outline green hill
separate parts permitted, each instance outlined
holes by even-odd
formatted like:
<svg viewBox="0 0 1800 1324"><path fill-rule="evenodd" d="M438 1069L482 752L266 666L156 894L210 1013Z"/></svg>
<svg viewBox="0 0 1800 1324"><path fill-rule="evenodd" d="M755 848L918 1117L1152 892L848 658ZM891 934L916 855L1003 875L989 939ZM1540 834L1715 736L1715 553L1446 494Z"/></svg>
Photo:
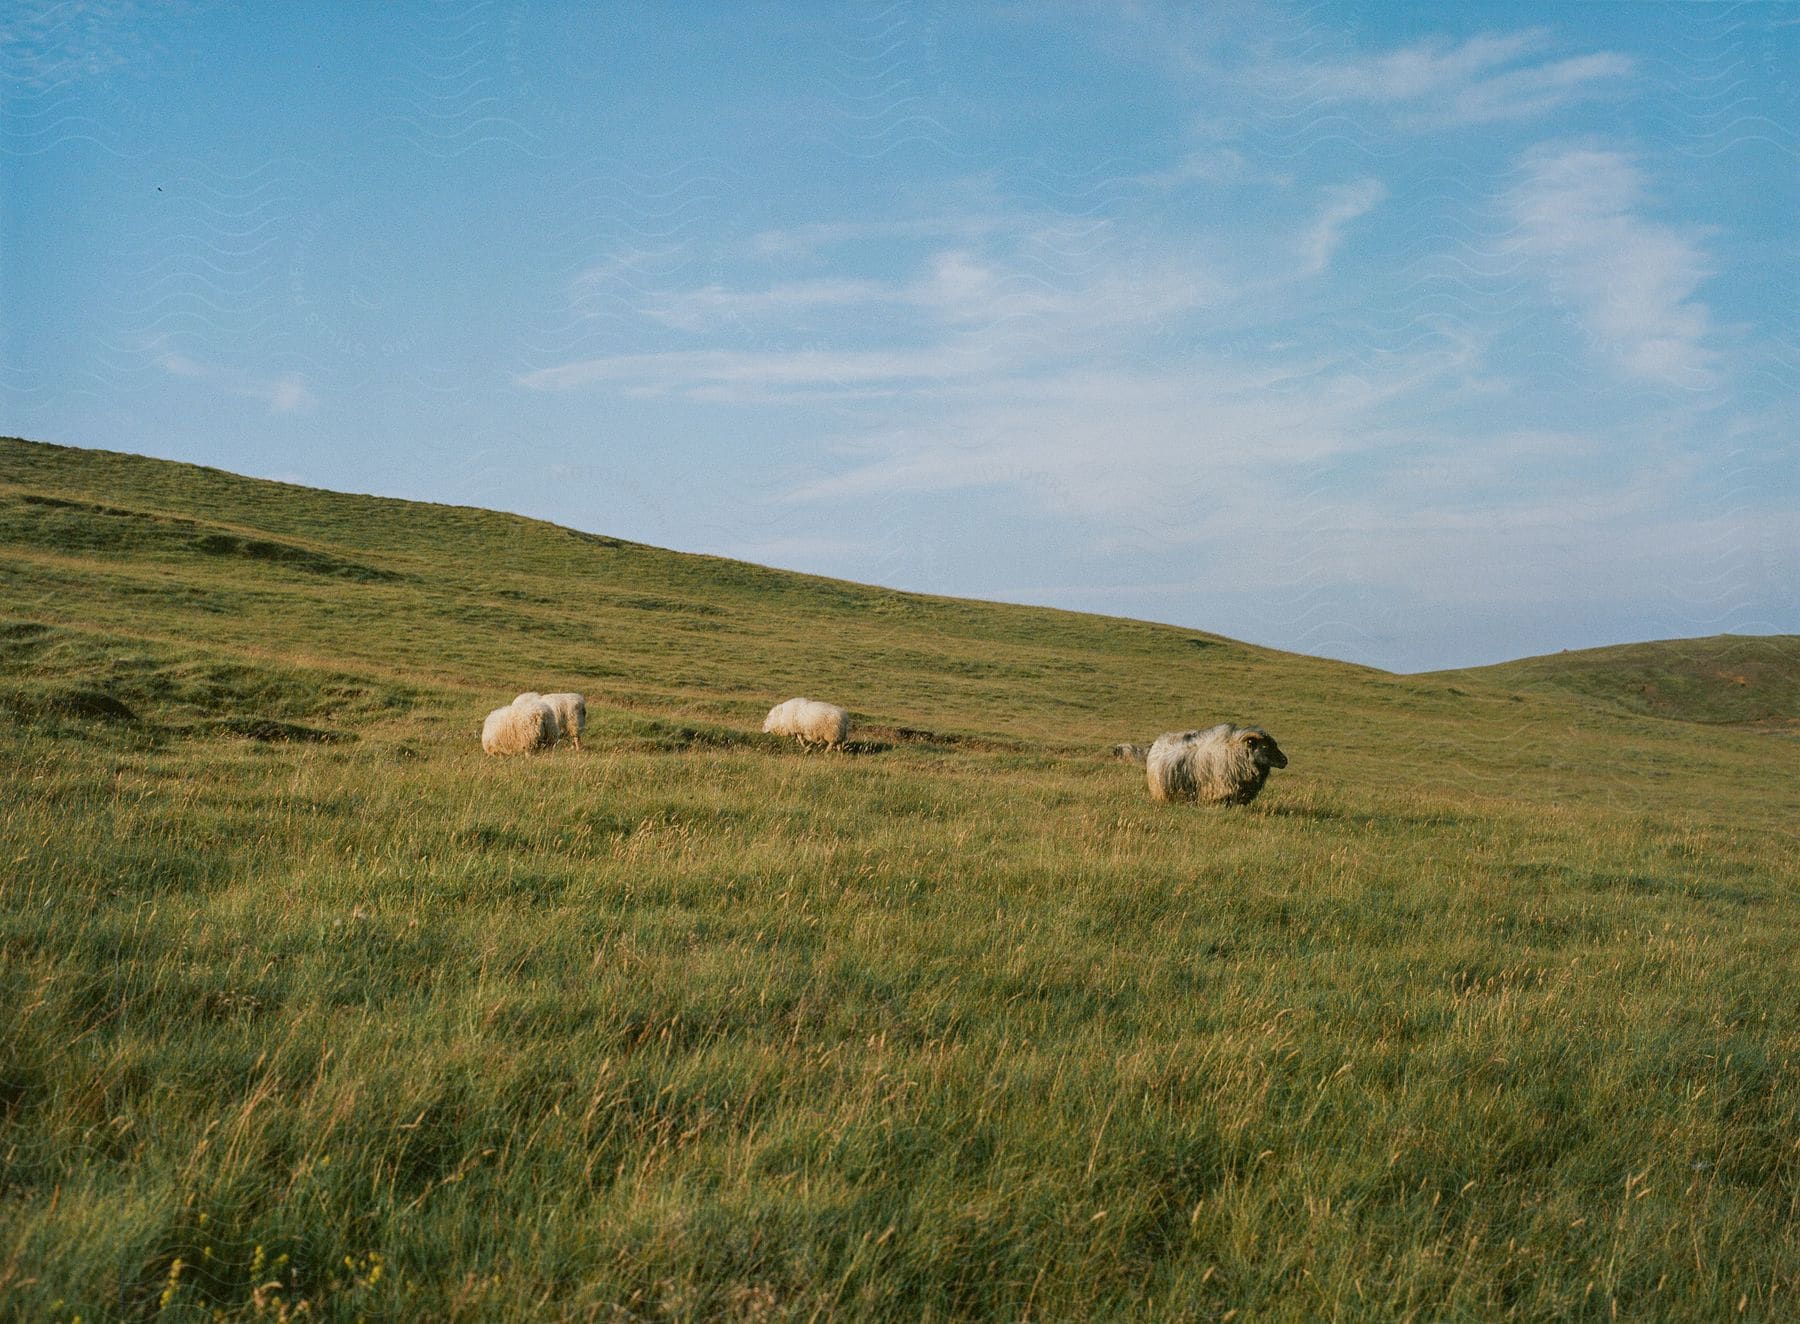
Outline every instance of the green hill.
<svg viewBox="0 0 1800 1324"><path fill-rule="evenodd" d="M1440 674L1447 679L1489 682L1529 694L1565 692L1634 713L1706 723L1756 724L1778 729L1800 727L1800 636L1721 636L1611 646L1523 659L1494 666Z"/></svg>
<svg viewBox="0 0 1800 1324"><path fill-rule="evenodd" d="M868 717L999 738L1037 736L1069 747L1113 739L1120 717L1178 722L1190 703L1157 719L1158 698L1180 693L1158 671L1201 675L1242 714L1270 701L1272 679L1343 677L1380 688L1386 678L1304 658L1287 658L1212 636L1131 622L906 594L645 547L493 512L324 493L139 458L10 442L0 454L0 536L6 543L14 604L81 602L81 612L24 612L54 625L66 648L115 654L120 633L243 668L361 670L369 687L411 681L413 703L444 713L510 695L525 677L584 686L621 710L705 718L755 730L772 694L801 685L841 693ZM62 673L150 702L139 681L98 670L98 660ZM293 677L275 706L328 717L332 706ZM1113 688L1128 687L1123 714Z"/></svg>
<svg viewBox="0 0 1800 1324"><path fill-rule="evenodd" d="M0 444L0 1217L0 1316L23 1319L1582 1318L1775 1318L1800 1290L1800 1011L1791 995L1800 785L1791 739L1720 698L1681 699L1682 723L1621 699L1621 666L1403 677L1142 622L914 595L655 549L492 512L322 492L137 457L4 440ZM1109 745L1221 719L1265 725L1292 760L1251 807L1158 807ZM500 761L478 751L481 716L524 688L588 694L587 748ZM850 752L808 755L758 731L769 705L799 692L844 703L856 719ZM1683 676L1739 663L1698 640ZM1772 696L1793 672L1772 664L1745 687Z"/></svg>

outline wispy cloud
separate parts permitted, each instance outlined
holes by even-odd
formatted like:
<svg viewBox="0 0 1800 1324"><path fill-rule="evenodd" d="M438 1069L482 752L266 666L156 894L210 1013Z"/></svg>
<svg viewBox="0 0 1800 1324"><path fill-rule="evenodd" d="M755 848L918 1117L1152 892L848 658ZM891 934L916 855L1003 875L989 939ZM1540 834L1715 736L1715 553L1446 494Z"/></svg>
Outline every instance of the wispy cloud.
<svg viewBox="0 0 1800 1324"><path fill-rule="evenodd" d="M1256 524L1287 488L1333 459L1395 444L1375 421L1386 406L1415 396L1464 364L1465 352L1440 346L1395 359L1376 372L1307 360L1242 365L1200 357L1159 369L1118 367L982 382L945 400L940 418L861 437L858 458L839 472L793 490L790 499L802 502L1000 486L1027 486L1049 507L1147 532L1161 545L1210 540Z"/></svg>
<svg viewBox="0 0 1800 1324"><path fill-rule="evenodd" d="M1537 259L1554 292L1569 304L1598 348L1634 375L1685 386L1704 386L1712 380L1716 355L1707 343L1711 322L1708 307L1693 296L1712 271L1695 237L1642 215L1647 193L1641 171L1626 154L1597 145L1550 144L1534 148L1521 159L1521 178L1504 199L1524 248Z"/></svg>
<svg viewBox="0 0 1800 1324"><path fill-rule="evenodd" d="M692 263L694 257L686 244L667 243L658 245L628 246L616 249L579 272L569 284L570 308L576 315L591 317L604 314L635 313L644 298Z"/></svg>
<svg viewBox="0 0 1800 1324"><path fill-rule="evenodd" d="M1437 37L1393 50L1284 66L1275 71L1293 91L1329 102L1361 103L1390 109L1400 127L1419 130L1478 124L1540 115L1578 99L1606 93L1635 70L1633 60L1615 52L1595 52L1560 58L1541 58L1550 39L1542 29L1510 34L1482 34L1454 44Z"/></svg>
<svg viewBox="0 0 1800 1324"><path fill-rule="evenodd" d="M129 63L140 51L145 14L156 9L130 0L65 0L48 5L21 5L0 24L0 82L37 91L82 78L99 77Z"/></svg>
<svg viewBox="0 0 1800 1324"><path fill-rule="evenodd" d="M292 413L312 405L314 400L304 383L297 377L291 375L267 384L269 405L273 413Z"/></svg>
<svg viewBox="0 0 1800 1324"><path fill-rule="evenodd" d="M558 392L607 383L639 395L685 394L704 399L774 400L797 393L862 394L917 384L1030 372L1062 358L1122 352L1226 295L1227 285L1191 251L1113 252L1104 221L1061 230L1021 221L998 253L957 247L930 252L905 279L876 280L847 273L736 289L715 283L691 289L615 287L608 297L664 329L739 340L739 346L594 356L520 373L513 380L528 389ZM578 300L596 279L586 274L577 283ZM741 347L746 335L755 337L755 347Z"/></svg>
<svg viewBox="0 0 1800 1324"><path fill-rule="evenodd" d="M533 390L567 390L600 383L614 383L643 394L689 393L710 395L722 388L753 388L758 391L800 388L857 388L963 375L979 370L981 364L965 351L934 348L925 350L828 350L758 351L712 350L602 356L529 372L518 376L517 383Z"/></svg>
<svg viewBox="0 0 1800 1324"><path fill-rule="evenodd" d="M1342 242L1345 227L1377 206L1388 194L1379 180L1367 178L1347 184L1334 186L1325 190L1326 204L1314 223L1301 237L1300 248L1306 271L1313 274L1323 271Z"/></svg>
<svg viewBox="0 0 1800 1324"><path fill-rule="evenodd" d="M944 241L970 243L1017 227L1019 218L1009 213L957 212L867 220L836 220L765 230L754 235L751 242L753 252L762 257L795 257L849 244L877 241Z"/></svg>
<svg viewBox="0 0 1800 1324"><path fill-rule="evenodd" d="M1452 121L1469 124L1541 115L1574 100L1605 93L1635 70L1634 62L1620 53L1602 52L1552 61L1532 67L1506 71L1475 81L1455 92L1450 108Z"/></svg>
<svg viewBox="0 0 1800 1324"><path fill-rule="evenodd" d="M1171 167L1137 176L1137 181L1150 187L1161 189L1192 183L1222 184L1239 182L1261 171L1253 172L1244 154L1236 148L1225 144L1211 144L1188 151Z"/></svg>
<svg viewBox="0 0 1800 1324"><path fill-rule="evenodd" d="M269 377L210 364L175 351L163 351L156 359L157 365L169 376L205 383L224 393L261 402L274 414L293 413L313 406L316 402L303 379L296 374Z"/></svg>
<svg viewBox="0 0 1800 1324"><path fill-rule="evenodd" d="M166 352L159 357L158 364L169 375L193 379L203 378L210 375L211 368L186 355L174 352Z"/></svg>
<svg viewBox="0 0 1800 1324"><path fill-rule="evenodd" d="M896 301L895 287L880 282L849 279L816 279L780 283L757 289L732 289L716 283L695 289L657 292L643 305L645 315L668 326L687 331L709 331L735 322L758 321L822 309L839 309L853 306Z"/></svg>
<svg viewBox="0 0 1800 1324"><path fill-rule="evenodd" d="M1314 90L1325 96L1382 102L1403 102L1459 92L1491 74L1492 70L1512 62L1542 46L1545 37L1541 29L1511 34L1480 34L1455 45L1437 37L1385 52L1322 62L1312 66Z"/></svg>

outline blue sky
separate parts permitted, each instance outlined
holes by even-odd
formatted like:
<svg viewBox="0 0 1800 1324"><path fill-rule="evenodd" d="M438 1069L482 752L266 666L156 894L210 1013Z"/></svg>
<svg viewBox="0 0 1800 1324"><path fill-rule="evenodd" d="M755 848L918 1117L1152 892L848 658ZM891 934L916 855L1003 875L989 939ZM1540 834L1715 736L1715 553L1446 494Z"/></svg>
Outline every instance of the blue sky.
<svg viewBox="0 0 1800 1324"><path fill-rule="evenodd" d="M130 450L326 487L497 507L628 538L905 588L1151 618L1401 670L1456 665L1607 642L1725 632L1800 632L1800 254L1800 8L1785 4L1349 5L603 6L518 2L230 7L64 1L8 11L0 107L0 430L48 441Z"/></svg>

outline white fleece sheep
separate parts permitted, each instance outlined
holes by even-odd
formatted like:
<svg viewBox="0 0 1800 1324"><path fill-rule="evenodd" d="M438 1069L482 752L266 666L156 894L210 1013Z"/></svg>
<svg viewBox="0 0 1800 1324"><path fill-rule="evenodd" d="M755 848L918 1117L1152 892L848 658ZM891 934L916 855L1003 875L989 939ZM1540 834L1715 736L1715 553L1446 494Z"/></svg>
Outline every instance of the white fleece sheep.
<svg viewBox="0 0 1800 1324"><path fill-rule="evenodd" d="M539 700L516 701L493 711L484 720L482 731L482 748L488 755L510 755L550 748L557 740L558 726L555 714L549 705Z"/></svg>
<svg viewBox="0 0 1800 1324"><path fill-rule="evenodd" d="M833 748L842 748L849 730L849 714L845 709L828 703L797 697L778 704L769 713L762 728L765 733L794 736L804 747L817 743Z"/></svg>
<svg viewBox="0 0 1800 1324"><path fill-rule="evenodd" d="M523 702L538 701L549 705L557 721L559 737L567 737L578 751L581 747L581 736L585 726L585 697L578 693L569 692L544 695L534 692L528 692L518 695L513 702L517 705Z"/></svg>
<svg viewBox="0 0 1800 1324"><path fill-rule="evenodd" d="M1165 733L1156 739L1146 757L1146 778L1151 798L1158 801L1196 801L1214 804L1247 804L1259 794L1271 768L1286 768L1288 760L1268 733L1256 728L1240 728L1225 722L1207 729Z"/></svg>

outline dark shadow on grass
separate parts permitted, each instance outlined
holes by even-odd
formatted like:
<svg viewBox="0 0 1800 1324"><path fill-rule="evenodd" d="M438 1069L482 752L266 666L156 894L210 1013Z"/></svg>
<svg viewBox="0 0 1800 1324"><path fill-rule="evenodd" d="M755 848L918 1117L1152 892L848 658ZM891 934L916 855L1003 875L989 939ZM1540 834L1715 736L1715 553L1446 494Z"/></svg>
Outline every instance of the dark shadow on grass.
<svg viewBox="0 0 1800 1324"><path fill-rule="evenodd" d="M196 538L192 544L195 550L210 556L238 557L281 565L310 573L365 582L392 582L401 579L399 574L291 544L224 533L212 533Z"/></svg>
<svg viewBox="0 0 1800 1324"><path fill-rule="evenodd" d="M964 738L951 734L934 732L926 729L876 724L857 724L856 729L862 738L849 744L879 745L883 749L890 749L897 745L905 745L946 750L961 746Z"/></svg>
<svg viewBox="0 0 1800 1324"><path fill-rule="evenodd" d="M889 748L902 745L946 752L954 750L972 752L1017 752L1027 747L1022 742L1001 740L901 726L857 723L855 729L858 733L874 739L865 743L886 742Z"/></svg>
<svg viewBox="0 0 1800 1324"><path fill-rule="evenodd" d="M890 743L877 740L853 740L846 742L841 748L843 753L856 756L879 754L889 752L895 747Z"/></svg>
<svg viewBox="0 0 1800 1324"><path fill-rule="evenodd" d="M220 735L238 736L264 743L336 744L356 742L359 737L353 733L310 727L268 718L228 717L193 723L179 729L180 734L200 737Z"/></svg>
<svg viewBox="0 0 1800 1324"><path fill-rule="evenodd" d="M50 712L65 716L113 721L136 722L138 716L128 705L107 693L85 689L76 689L50 695L45 701L45 708Z"/></svg>
<svg viewBox="0 0 1800 1324"><path fill-rule="evenodd" d="M849 740L838 746L806 745L790 737L763 733L754 738L760 747L772 753L790 753L800 756L863 756L890 752L894 747L892 743L876 740Z"/></svg>
<svg viewBox="0 0 1800 1324"><path fill-rule="evenodd" d="M645 721L640 745L654 751L677 752L695 748L731 748L753 745L763 738L730 728L699 724L679 723L655 719Z"/></svg>

